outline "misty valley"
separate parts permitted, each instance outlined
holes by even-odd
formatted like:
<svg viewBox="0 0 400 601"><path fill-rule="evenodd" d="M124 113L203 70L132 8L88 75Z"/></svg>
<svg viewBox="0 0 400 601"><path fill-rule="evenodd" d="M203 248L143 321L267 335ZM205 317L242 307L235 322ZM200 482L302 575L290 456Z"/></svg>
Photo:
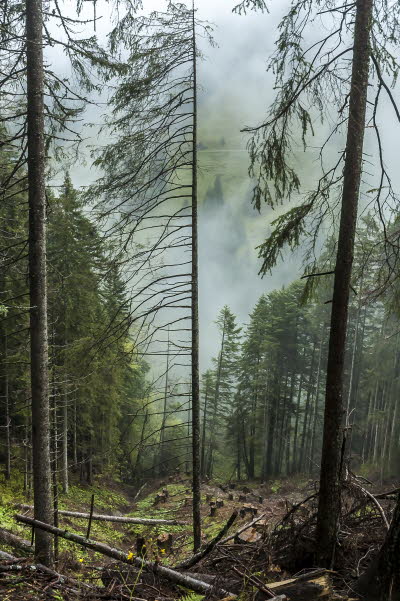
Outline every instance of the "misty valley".
<svg viewBox="0 0 400 601"><path fill-rule="evenodd" d="M318 601L400 601L400 173L398 168L400 0L76 0L6 0L0 6L0 598L5 601Z"/></svg>

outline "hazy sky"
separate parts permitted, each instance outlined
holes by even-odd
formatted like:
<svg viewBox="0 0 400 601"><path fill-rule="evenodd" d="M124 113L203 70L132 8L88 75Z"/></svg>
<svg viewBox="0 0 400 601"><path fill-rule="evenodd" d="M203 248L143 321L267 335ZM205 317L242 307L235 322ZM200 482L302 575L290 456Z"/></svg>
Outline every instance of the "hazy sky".
<svg viewBox="0 0 400 601"><path fill-rule="evenodd" d="M273 48L278 17L276 7L282 13L287 2L276 2L271 14L250 13L242 17L231 12L235 3L230 0L199 0L198 15L200 19L209 21L214 27L215 47L200 45L205 55L199 66L200 101L199 134L215 136L215 124L218 123L221 133L227 140L227 149L217 170L214 164L203 160L200 153L201 177L211 177L217 171L225 181L232 170L232 165L241 162L234 188L224 194L225 207L211 216L204 215L200 222L200 310L201 332L201 370L209 366L211 356L216 355L218 343L214 321L219 310L227 303L237 316L240 323L246 322L249 314L260 295L296 278L298 261L283 264L273 275L262 279L258 276L259 264L255 248L265 237L268 221L265 215L259 216L250 206L250 182L247 176L248 156L246 149L247 136L239 131L246 125L256 124L261 120L272 97L272 78L266 72L266 61ZM71 171L76 185L85 186L94 176L89 162L72 165ZM97 33L102 38L108 30L110 19L104 18L97 24ZM162 6L163 2L145 0L144 5L150 10ZM89 119L101 123L101 110L91 110ZM89 2L84 14L90 17L92 8ZM62 68L63 57L59 56L59 68ZM97 14L102 14L100 4Z"/></svg>

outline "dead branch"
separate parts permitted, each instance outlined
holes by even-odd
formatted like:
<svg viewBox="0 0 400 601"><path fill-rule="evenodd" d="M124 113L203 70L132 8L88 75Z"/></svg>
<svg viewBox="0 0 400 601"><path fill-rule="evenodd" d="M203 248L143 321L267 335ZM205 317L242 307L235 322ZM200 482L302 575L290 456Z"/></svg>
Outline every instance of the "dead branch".
<svg viewBox="0 0 400 601"><path fill-rule="evenodd" d="M240 534L249 528L251 528L254 524L262 519L267 515L264 513L259 516L255 519L245 525L238 530L232 535L231 535L220 541L219 540L218 546L221 545L225 544L231 540L233 540L236 536Z"/></svg>
<svg viewBox="0 0 400 601"><path fill-rule="evenodd" d="M382 518L382 519L387 530L389 530L390 526L389 522L382 507L376 497L366 489L357 482L353 481L353 485L360 489L363 493L366 496L373 502Z"/></svg>
<svg viewBox="0 0 400 601"><path fill-rule="evenodd" d="M190 558L182 562L175 567L175 569L188 569L194 566L206 556L209 554L222 538L228 531L236 519L238 514L236 509L232 514L229 519L221 530L214 539L213 539L207 544L203 550L197 553Z"/></svg>
<svg viewBox="0 0 400 601"><path fill-rule="evenodd" d="M269 598L275 598L276 600L276 597L272 590L267 587L256 579L255 577L251 575L247 575L239 570L235 565L232 569L237 574L241 577L249 582L265 594L269 596ZM282 598L286 599L286 598L283 594Z"/></svg>

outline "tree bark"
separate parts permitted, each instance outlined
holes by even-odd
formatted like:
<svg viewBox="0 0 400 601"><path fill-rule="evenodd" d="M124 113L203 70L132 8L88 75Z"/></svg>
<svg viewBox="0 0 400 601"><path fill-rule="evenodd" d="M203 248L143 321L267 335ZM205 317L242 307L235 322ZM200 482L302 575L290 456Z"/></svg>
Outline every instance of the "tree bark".
<svg viewBox="0 0 400 601"><path fill-rule="evenodd" d="M195 20L195 8L193 0L192 13L193 57L193 130L192 153L192 342L191 357L192 361L191 370L192 398L192 478L193 500L193 547L195 552L199 549L201 542L201 518L200 511L201 493L200 488L201 484L200 473L200 396L199 373L199 317L198 294L198 215L197 192L197 55Z"/></svg>
<svg viewBox="0 0 400 601"><path fill-rule="evenodd" d="M369 72L370 50L370 30L372 22L373 0L357 0L354 33L354 44L349 106L349 112L338 245L335 269L328 357L322 456L319 501L316 536L317 542L317 560L319 565L329 567L333 563L339 513L340 509L340 479L341 433L343 414L343 377L350 281L352 268L359 193L362 170L362 162Z"/></svg>
<svg viewBox="0 0 400 601"><path fill-rule="evenodd" d="M66 392L63 397L62 416L62 457L61 455L62 463L61 469L62 483L63 493L68 495L69 489L68 466L68 398Z"/></svg>
<svg viewBox="0 0 400 601"><path fill-rule="evenodd" d="M6 450L5 473L5 477L8 481L11 477L11 425L10 410L9 387L9 379L7 367L8 346L8 342L7 333L5 333L4 338L4 355L5 359L4 361L5 367L4 372L5 384L4 382L5 404L5 419L6 441Z"/></svg>
<svg viewBox="0 0 400 601"><path fill-rule="evenodd" d="M28 173L29 227L29 260L31 365L33 472L35 508L35 518L48 523L52 521L51 481L48 365L47 291L46 288L46 206L45 181L44 101L43 41L42 36L43 21L41 0L26 0L26 22L27 98ZM49 567L52 563L52 546L51 535L41 530L36 533L35 544L35 555L37 560Z"/></svg>
<svg viewBox="0 0 400 601"><path fill-rule="evenodd" d="M201 450L200 473L202 479L205 475L205 448L206 438L207 416L208 403L209 385L209 379L207 379L206 384L203 415L202 433L201 446Z"/></svg>

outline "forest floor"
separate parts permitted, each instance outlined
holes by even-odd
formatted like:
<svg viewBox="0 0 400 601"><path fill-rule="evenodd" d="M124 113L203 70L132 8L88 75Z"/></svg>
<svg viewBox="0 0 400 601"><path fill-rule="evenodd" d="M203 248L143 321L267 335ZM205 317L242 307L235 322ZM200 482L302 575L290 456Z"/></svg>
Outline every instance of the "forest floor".
<svg viewBox="0 0 400 601"><path fill-rule="evenodd" d="M189 571L192 576L235 594L240 594L241 599L260 601L270 598L277 585L272 584L310 573L310 578L286 583L284 590L276 589L276 594L284 593L289 601L356 598L351 591L356 578L383 540L385 532L378 509L364 502L363 496L350 491L345 496L346 515L352 516L344 520L338 553L337 572L311 572L316 503L314 482L298 479L261 485L257 483L203 484L201 504L203 544L215 537L235 510L240 512L228 534L233 534L255 517L262 518L254 526L226 544L217 546ZM60 494L59 508L88 513L93 493L95 513L187 521L188 525L148 526L93 521L90 538L121 550L133 556L137 555L137 540L145 539L146 559L172 568L192 555L190 480L176 478L148 484L143 490L138 500L134 503L135 490L103 479L90 487L76 484L71 486L68 496ZM60 538L57 572L73 579L69 581L32 569L32 559L27 556L17 561L0 560L0 600L15 601L91 599L165 601L185 597L190 601L199 601L202 597L153 573L146 575L139 570L110 560L104 556ZM0 483L1 504L0 511L0 527L30 540L30 529L14 522L15 503L30 503L29 498L21 494L18 482ZM87 520L60 516L60 528L86 536ZM381 501L382 510L390 513L392 500ZM1 550L17 555L15 550L1 546Z"/></svg>

